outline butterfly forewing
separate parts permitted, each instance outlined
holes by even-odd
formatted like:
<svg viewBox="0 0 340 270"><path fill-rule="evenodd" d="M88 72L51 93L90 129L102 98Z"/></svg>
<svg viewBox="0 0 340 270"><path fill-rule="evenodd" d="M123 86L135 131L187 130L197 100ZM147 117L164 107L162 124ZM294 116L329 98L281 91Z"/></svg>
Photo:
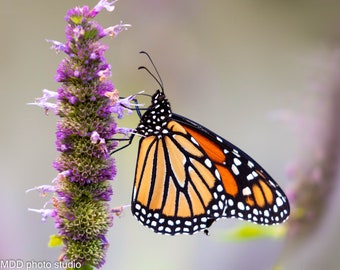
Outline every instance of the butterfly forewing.
<svg viewBox="0 0 340 270"><path fill-rule="evenodd" d="M220 181L216 181L215 170L211 170L213 165L197 142L195 142L193 137L178 123L174 121L170 121L166 128L166 134L158 137L152 136L141 139L137 164L134 187L132 209L133 213L142 224L148 226L156 232L168 234L184 233L191 234L208 227L212 219L222 216L224 205L218 202L223 195L223 189Z"/></svg>

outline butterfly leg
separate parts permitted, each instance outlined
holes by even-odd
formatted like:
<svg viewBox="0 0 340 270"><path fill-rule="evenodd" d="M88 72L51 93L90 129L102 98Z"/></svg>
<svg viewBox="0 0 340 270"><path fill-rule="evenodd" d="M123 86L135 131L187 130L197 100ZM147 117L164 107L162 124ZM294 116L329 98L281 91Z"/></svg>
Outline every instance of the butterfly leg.
<svg viewBox="0 0 340 270"><path fill-rule="evenodd" d="M116 149L109 154L112 155L117 152L121 150L122 150L127 147L131 144L134 137L134 134L130 134L132 135L128 138L113 139L111 140L120 141L127 141L129 142L125 145L117 149Z"/></svg>
<svg viewBox="0 0 340 270"><path fill-rule="evenodd" d="M128 138L120 138L112 139L110 140L119 141L127 141L129 142L125 145L111 152L110 155L111 155L127 147L131 144L134 137L134 134L130 134L132 135ZM121 106L130 110L132 110L136 111L139 117L141 118L142 116L140 111L145 109L143 109L139 108L138 100L135 98L131 100L136 104L136 108L130 108L127 106L123 104L121 104Z"/></svg>

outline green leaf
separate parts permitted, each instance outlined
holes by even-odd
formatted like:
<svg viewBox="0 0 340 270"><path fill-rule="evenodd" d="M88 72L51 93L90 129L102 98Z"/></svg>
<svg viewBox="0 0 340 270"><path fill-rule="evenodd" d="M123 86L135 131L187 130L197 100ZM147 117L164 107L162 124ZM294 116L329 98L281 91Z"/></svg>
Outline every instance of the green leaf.
<svg viewBox="0 0 340 270"><path fill-rule="evenodd" d="M85 32L84 35L84 39L87 40L93 39L97 36L98 32L97 29L92 29L90 30Z"/></svg>
<svg viewBox="0 0 340 270"><path fill-rule="evenodd" d="M83 17L81 16L74 16L76 15L72 16L71 15L70 19L74 24L78 25L82 23L82 21Z"/></svg>
<svg viewBox="0 0 340 270"><path fill-rule="evenodd" d="M58 235L50 235L50 239L48 245L48 247L57 247L62 245L63 244L62 237Z"/></svg>

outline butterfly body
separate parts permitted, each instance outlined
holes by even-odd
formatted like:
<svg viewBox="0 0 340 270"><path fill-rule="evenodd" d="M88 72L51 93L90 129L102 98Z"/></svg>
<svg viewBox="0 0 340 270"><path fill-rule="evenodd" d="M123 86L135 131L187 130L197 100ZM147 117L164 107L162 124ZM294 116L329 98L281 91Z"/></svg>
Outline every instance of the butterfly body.
<svg viewBox="0 0 340 270"><path fill-rule="evenodd" d="M289 202L282 190L263 168L244 152L226 140L199 124L182 116L172 113L170 105L163 92L158 89L152 98L152 103L143 115L135 132L143 137L140 139L131 206L133 215L144 225L150 228L157 233L173 235L178 234L192 234L206 229L216 220L222 218L237 218L261 224L268 225L280 223L287 219L289 212Z"/></svg>

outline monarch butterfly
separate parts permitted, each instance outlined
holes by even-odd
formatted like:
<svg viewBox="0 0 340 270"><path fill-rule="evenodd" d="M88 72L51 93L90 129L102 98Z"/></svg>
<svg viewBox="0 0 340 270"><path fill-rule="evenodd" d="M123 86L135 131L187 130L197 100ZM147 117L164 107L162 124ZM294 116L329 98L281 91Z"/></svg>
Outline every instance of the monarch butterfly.
<svg viewBox="0 0 340 270"><path fill-rule="evenodd" d="M161 89L156 91L152 98L151 104L142 116L139 124L134 133L141 136L138 153L133 190L131 207L133 215L145 226L157 233L172 235L179 234L193 234L200 231L206 231L215 220L222 218L237 218L265 225L281 223L288 218L290 210L288 199L283 191L267 172L255 161L242 150L205 127L183 116L173 113L164 93L163 83L151 58L146 52L142 51L149 58L158 76L158 80L146 67L142 66L158 83ZM132 133L129 145L134 137Z"/></svg>

